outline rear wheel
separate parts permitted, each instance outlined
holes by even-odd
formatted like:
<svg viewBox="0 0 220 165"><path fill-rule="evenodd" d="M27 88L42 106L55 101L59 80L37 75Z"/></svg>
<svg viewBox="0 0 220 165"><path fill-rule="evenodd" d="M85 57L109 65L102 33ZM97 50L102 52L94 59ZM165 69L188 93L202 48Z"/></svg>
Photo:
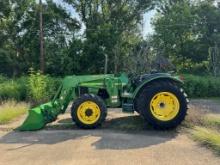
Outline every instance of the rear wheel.
<svg viewBox="0 0 220 165"><path fill-rule="evenodd" d="M71 113L72 119L76 124L78 127L83 128L89 129L98 127L99 126L104 122L107 115L107 109L105 104L103 100L99 97L95 95L90 94L87 94L83 95L74 102L71 109Z"/></svg>
<svg viewBox="0 0 220 165"><path fill-rule="evenodd" d="M139 113L154 127L158 129L166 129L173 128L179 125L184 119L186 115L187 109L187 100L186 95L182 89L181 89L176 85L175 84L168 81L157 81L159 82L155 82L150 85L143 88L136 100L136 108Z"/></svg>

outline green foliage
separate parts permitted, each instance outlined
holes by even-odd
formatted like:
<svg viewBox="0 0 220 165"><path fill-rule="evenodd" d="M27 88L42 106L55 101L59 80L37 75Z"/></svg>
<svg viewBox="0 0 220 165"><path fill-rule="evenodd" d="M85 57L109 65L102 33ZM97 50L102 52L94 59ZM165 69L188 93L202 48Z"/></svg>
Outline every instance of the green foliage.
<svg viewBox="0 0 220 165"><path fill-rule="evenodd" d="M47 85L46 90L48 94L45 96L47 96L44 100L46 99L49 100L55 95L58 89L61 84L62 80L62 78L56 78L48 76L47 75L47 79L46 81Z"/></svg>
<svg viewBox="0 0 220 165"><path fill-rule="evenodd" d="M33 102L34 101L38 103L46 100L43 99L48 98L47 87L47 76L45 75L43 75L39 72L35 72L32 70L30 70L30 74L28 80L28 94L30 98L31 98Z"/></svg>
<svg viewBox="0 0 220 165"><path fill-rule="evenodd" d="M18 78L20 79L14 79L16 80L10 79L10 80L5 77L1 76L0 79L0 101L3 100L12 99L16 100L21 101L26 99L26 85L25 87L26 82L26 78L24 77Z"/></svg>
<svg viewBox="0 0 220 165"><path fill-rule="evenodd" d="M172 1L169 0L165 1L161 1L158 6L158 14L154 19L153 24L155 28L155 32L153 38L154 47L157 51L158 55L160 53L173 61L179 71L188 70L193 70L195 74L200 67L202 69L199 74L203 73L210 72L208 68L211 68L209 61L209 51L208 51L210 47L219 46L220 44L219 35L220 37L220 23L215 21L220 19L220 6L215 6L213 1L201 1L179 0ZM204 63L208 63L204 66Z"/></svg>
<svg viewBox="0 0 220 165"><path fill-rule="evenodd" d="M39 6L38 1L32 0L5 0L4 2L0 2L0 9L5 9L0 11L0 73L3 73L9 76L16 76L26 72L31 67L35 68L39 68L39 56L40 52L39 39ZM55 71L59 71L63 64L62 61L66 60L65 52L68 48L69 41L73 40L77 37L74 36L79 28L79 24L77 20L71 16L70 12L65 9L64 5L59 5L55 2L51 0L47 0L43 4L44 31L45 45L46 60L46 64L49 70L53 66L53 71L49 72L56 74ZM58 57L56 59L52 60L54 57ZM54 47L51 50L51 45ZM61 70L62 74L65 71ZM60 72L56 73L60 75Z"/></svg>
<svg viewBox="0 0 220 165"><path fill-rule="evenodd" d="M5 76L1 75L0 76L0 83L5 82L7 79Z"/></svg>
<svg viewBox="0 0 220 165"><path fill-rule="evenodd" d="M29 99L33 102L37 103L44 102L49 100L54 96L56 91L57 91L58 87L60 84L60 79L57 78L57 79L47 76L49 75L44 75L39 72L36 72L31 69L29 74L27 86Z"/></svg>
<svg viewBox="0 0 220 165"><path fill-rule="evenodd" d="M209 65L208 61L203 61L199 63L193 63L190 61L186 63L185 64L183 68L180 68L179 72L181 73L190 74L196 75L205 76L210 74Z"/></svg>
<svg viewBox="0 0 220 165"><path fill-rule="evenodd" d="M55 76L59 76L77 74L103 73L105 56L108 55L109 68L109 73L117 73L123 71L131 71L141 73L145 72L151 69L150 61L157 56L163 56L173 62L179 72L183 73L202 74L210 73L210 62L208 50L212 47L219 47L220 43L220 23L215 20L220 20L220 7L213 4L213 0L207 1L175 0L114 0L65 0L61 1L45 0L43 3L43 21L45 64L46 68L45 73ZM29 68L39 69L39 56L40 52L39 39L39 5L38 1L32 0L4 0L0 4L0 73L11 77L20 76L26 73ZM155 6L155 2L157 13L152 22L155 30L154 34L146 39L142 37L140 25L144 22L144 14ZM145 50L142 54L138 54L141 49ZM150 47L146 50L144 47ZM73 15L70 11L74 11Z"/></svg>
<svg viewBox="0 0 220 165"><path fill-rule="evenodd" d="M0 76L0 101L11 99L19 101L31 101L35 103L46 101L47 101L54 96L61 82L61 78L55 78L48 76L41 75L40 73L36 73L32 72L29 77L25 76L23 76L19 78L13 79L9 79L3 76Z"/></svg>
<svg viewBox="0 0 220 165"><path fill-rule="evenodd" d="M0 90L0 94L1 100L6 99L12 98L18 100L20 99L20 94L19 90L20 88L18 84L12 80L10 81L6 81L8 82L1 83Z"/></svg>
<svg viewBox="0 0 220 165"><path fill-rule="evenodd" d="M187 93L190 97L219 97L220 95L220 78L216 78L211 76L200 76L188 75L184 75L184 87Z"/></svg>
<svg viewBox="0 0 220 165"><path fill-rule="evenodd" d="M81 73L103 73L104 69L104 63L105 55L108 54L109 67L109 73L117 73L127 67L126 59L133 48L137 43L141 41L140 33L140 29L138 25L141 21L143 12L148 10L151 5L153 1L144 0L142 1L109 0L105 0L78 1L65 0L75 8L85 26L85 30L84 34L85 40L83 43L82 48L81 55L75 55L81 57L78 65L75 66L81 66Z"/></svg>
<svg viewBox="0 0 220 165"><path fill-rule="evenodd" d="M103 0L79 1L65 0L61 1L45 0L43 3L43 22L45 57L46 73L57 76L60 75L90 73L103 73L105 54L109 56L109 72L118 72L124 69L127 65L126 60L130 52L136 44L142 40L139 26L142 20L143 13L151 8L153 1L145 0L140 1L114 0ZM14 1L5 0L4 2L0 2L1 6L0 15L4 15L4 19L0 19L0 73L10 76L19 76L26 72L32 66L35 70L39 69L39 56L40 52L39 39L39 5L38 1L32 0L12 0ZM79 33L80 27L80 23L84 25ZM77 14L78 19L74 18ZM74 11L73 15L70 11Z"/></svg>

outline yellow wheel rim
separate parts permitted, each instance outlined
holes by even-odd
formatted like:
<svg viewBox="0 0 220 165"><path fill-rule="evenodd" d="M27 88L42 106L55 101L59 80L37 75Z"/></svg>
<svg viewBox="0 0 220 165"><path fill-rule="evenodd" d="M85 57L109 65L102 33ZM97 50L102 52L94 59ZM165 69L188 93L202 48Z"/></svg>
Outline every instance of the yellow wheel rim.
<svg viewBox="0 0 220 165"><path fill-rule="evenodd" d="M78 107L77 112L77 116L78 118L82 123L90 125L96 123L100 117L101 113L101 111L99 107L95 102L91 101L86 101L84 102Z"/></svg>
<svg viewBox="0 0 220 165"><path fill-rule="evenodd" d="M163 121L169 121L175 118L179 112L180 108L180 104L179 101L175 95L169 92L161 92L157 94L152 98L152 99L150 103L150 109L153 116L157 119Z"/></svg>

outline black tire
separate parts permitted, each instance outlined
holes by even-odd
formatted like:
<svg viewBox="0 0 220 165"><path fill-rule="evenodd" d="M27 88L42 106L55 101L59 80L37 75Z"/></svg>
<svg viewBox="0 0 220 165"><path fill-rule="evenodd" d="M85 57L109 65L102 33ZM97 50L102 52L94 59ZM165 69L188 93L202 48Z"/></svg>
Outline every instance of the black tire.
<svg viewBox="0 0 220 165"><path fill-rule="evenodd" d="M102 124L105 120L107 115L107 108L104 101L98 96L91 94L85 94L81 96L76 100L74 102L71 109L71 114L73 122L75 122L78 127L86 129L92 129L96 128ZM100 116L96 122L92 124L86 124L84 123L78 118L77 113L78 107L83 103L87 101L91 101L97 104L100 110Z"/></svg>
<svg viewBox="0 0 220 165"><path fill-rule="evenodd" d="M145 120L156 129L169 129L177 127L185 118L187 111L188 107L187 106L188 101L187 96L182 88L179 88L176 84L169 81L162 81L162 80L153 83L147 86L143 87L142 91L140 92L135 101L135 107L136 109ZM160 120L153 115L150 109L150 105L151 101L156 94L160 93L161 92L168 92L174 94L178 100L180 105L179 111L177 115L172 119L168 121L164 121Z"/></svg>

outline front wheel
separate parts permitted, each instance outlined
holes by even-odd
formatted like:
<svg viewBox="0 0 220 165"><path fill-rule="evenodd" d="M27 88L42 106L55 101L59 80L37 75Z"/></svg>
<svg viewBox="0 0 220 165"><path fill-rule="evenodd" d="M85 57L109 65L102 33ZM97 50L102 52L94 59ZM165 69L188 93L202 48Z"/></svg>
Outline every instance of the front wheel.
<svg viewBox="0 0 220 165"><path fill-rule="evenodd" d="M105 104L103 100L98 96L90 94L86 94L84 95L83 95L74 102L71 109L71 113L72 119L76 124L78 127L83 128L89 129L98 127L99 126L104 122L107 115L107 109Z"/></svg>
<svg viewBox="0 0 220 165"><path fill-rule="evenodd" d="M166 129L173 128L179 125L184 119L186 115L187 111L187 100L186 95L182 89L181 89L173 83L166 81L160 81L153 83L150 85L143 88L136 100L136 108L139 113L143 116L145 120L151 124L154 128L161 129Z"/></svg>

